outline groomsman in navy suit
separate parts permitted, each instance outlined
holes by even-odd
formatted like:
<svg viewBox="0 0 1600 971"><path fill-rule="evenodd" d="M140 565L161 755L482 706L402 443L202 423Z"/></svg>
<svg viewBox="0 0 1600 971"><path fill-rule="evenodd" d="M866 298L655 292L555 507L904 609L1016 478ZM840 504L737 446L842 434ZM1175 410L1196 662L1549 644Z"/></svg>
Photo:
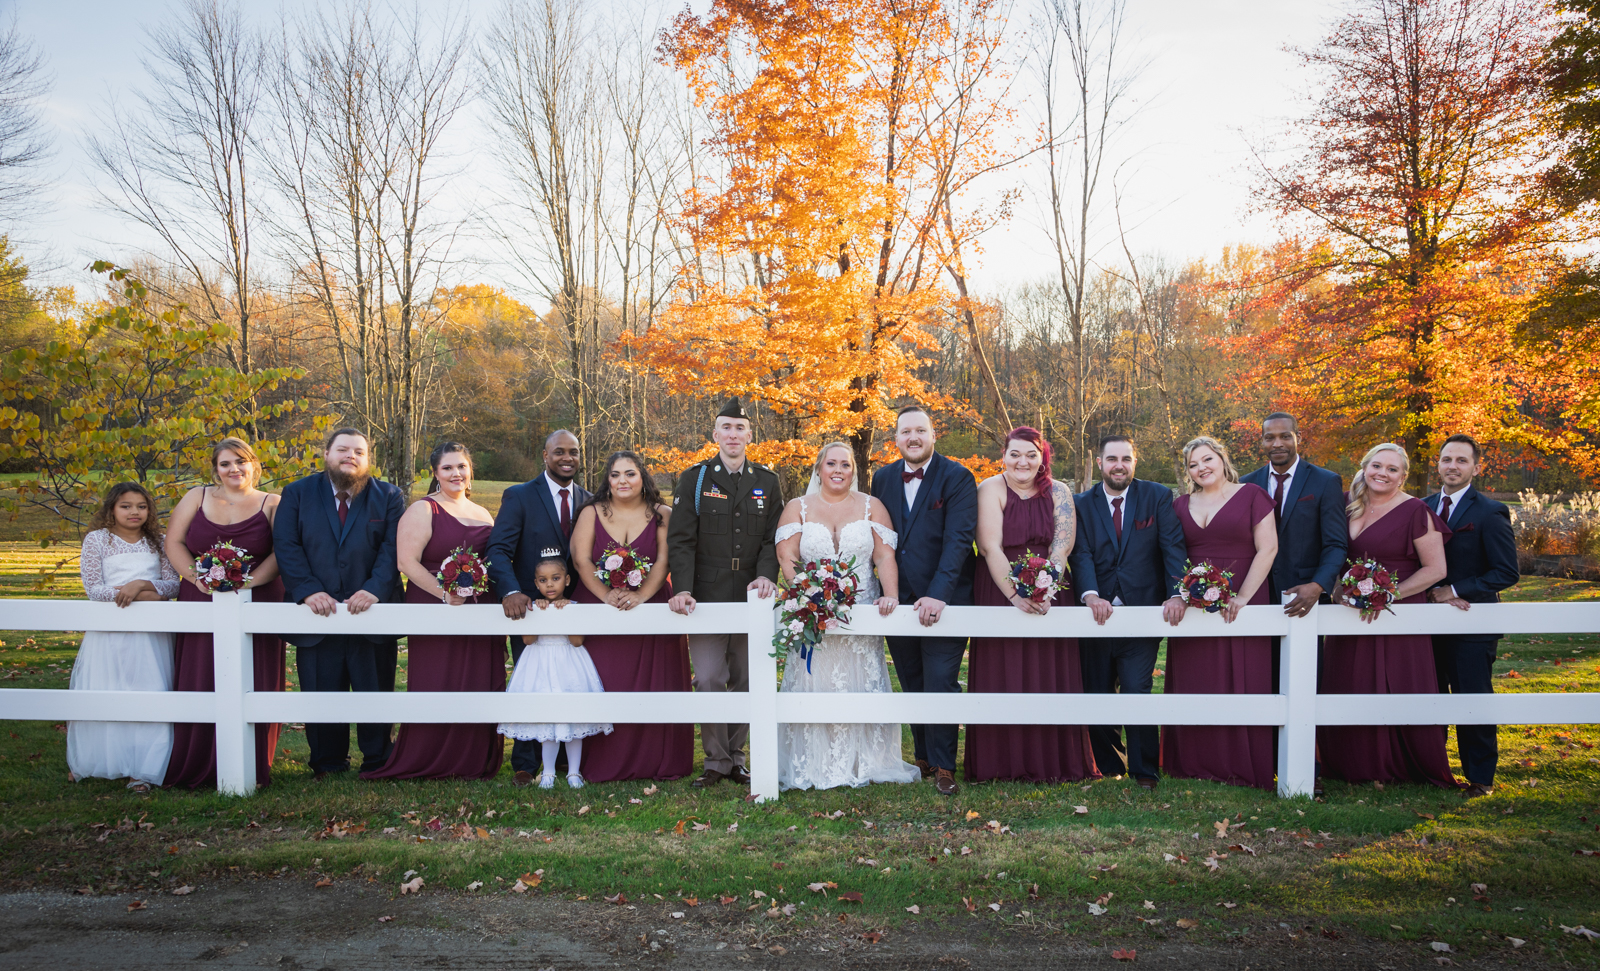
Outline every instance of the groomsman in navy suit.
<svg viewBox="0 0 1600 971"><path fill-rule="evenodd" d="M396 549L397 526L406 504L398 487L370 476L369 440L363 432L349 427L332 430L325 442L325 471L301 478L284 489L274 525L275 554L288 601L305 604L320 616L331 616L342 602L352 616L376 604L402 600ZM296 665L302 692L393 691L397 664L397 637L390 635L342 635L290 634L285 638L298 647ZM314 780L349 769L349 724L309 724L305 726ZM357 740L364 759L361 771L381 769L392 751L391 724L357 724Z"/></svg>
<svg viewBox="0 0 1600 971"><path fill-rule="evenodd" d="M1185 607L1177 592L1187 556L1182 527L1176 515L1172 491L1164 485L1135 479L1136 457L1133 441L1126 436L1113 435L1102 438L1096 462L1103 481L1074 497L1078 523L1075 543L1068 562L1081 603L1090 608L1097 624L1103 625L1117 606L1162 606L1164 620L1175 626L1183 619ZM1085 693L1151 693L1161 637L1079 639ZM1159 771L1159 729L1155 726L1126 726L1126 744L1121 726L1090 726L1089 731L1097 766L1104 775L1130 774L1146 789L1156 789Z"/></svg>
<svg viewBox="0 0 1600 971"><path fill-rule="evenodd" d="M1447 438L1439 454L1437 466L1442 491L1423 500L1452 530L1446 545L1447 576L1443 582L1429 591L1430 602L1451 604L1465 610L1473 603L1498 603L1500 591L1513 585L1520 579L1509 507L1476 491L1471 482L1480 469L1481 448L1470 435L1456 434ZM1434 635L1433 644L1440 693L1492 693L1492 670L1501 634ZM1497 725L1456 726L1460 760L1469 785L1464 794L1470 799L1492 792L1498 756Z"/></svg>
<svg viewBox="0 0 1600 971"><path fill-rule="evenodd" d="M1302 618L1319 602L1326 602L1345 564L1348 544L1348 525L1342 481L1336 473L1314 465L1298 455L1297 421L1293 416L1280 412L1269 415L1262 422L1261 451L1270 463L1242 477L1241 481L1261 487L1274 500L1279 538L1278 551L1270 577L1271 595L1283 603L1286 614ZM1277 659L1274 655L1274 685L1277 681Z"/></svg>
<svg viewBox="0 0 1600 971"><path fill-rule="evenodd" d="M556 549L570 562L570 536L575 514L591 495L574 481L580 464L580 446L575 434L563 429L552 432L546 439L543 454L545 471L531 480L505 489L486 552L491 581L501 594L504 615L512 620L523 620L532 604L537 564L545 549ZM522 787L533 782L542 762L540 743L533 741L515 741L512 748L513 784ZM508 638L514 664L524 647L519 635Z"/></svg>
<svg viewBox="0 0 1600 971"><path fill-rule="evenodd" d="M898 538L896 553L900 603L913 605L924 628L936 624L946 606L971 604L974 565L973 544L976 522L976 484L971 471L934 451L935 435L928 413L919 405L903 407L898 414L895 444L903 458L876 471L870 491L885 505ZM889 648L903 692L960 693L959 672L967 642L965 637L888 637ZM955 776L958 725L911 725L916 763L925 778L933 777L939 793L952 796L958 791Z"/></svg>

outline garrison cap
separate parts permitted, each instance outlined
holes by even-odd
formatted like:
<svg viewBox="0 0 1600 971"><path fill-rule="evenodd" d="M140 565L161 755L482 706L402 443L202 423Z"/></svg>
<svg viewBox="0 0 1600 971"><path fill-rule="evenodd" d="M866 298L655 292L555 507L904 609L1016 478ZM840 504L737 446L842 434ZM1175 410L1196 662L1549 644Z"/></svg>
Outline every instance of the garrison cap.
<svg viewBox="0 0 1600 971"><path fill-rule="evenodd" d="M749 417L740 401L739 397L733 397L728 400L716 417L720 418L725 417L749 420Z"/></svg>

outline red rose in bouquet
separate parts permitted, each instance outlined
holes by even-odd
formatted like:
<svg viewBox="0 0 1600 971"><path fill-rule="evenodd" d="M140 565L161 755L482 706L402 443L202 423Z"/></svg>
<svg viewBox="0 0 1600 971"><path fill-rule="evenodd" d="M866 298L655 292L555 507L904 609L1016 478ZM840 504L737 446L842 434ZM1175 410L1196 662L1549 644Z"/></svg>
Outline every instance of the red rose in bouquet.
<svg viewBox="0 0 1600 971"><path fill-rule="evenodd" d="M1187 606L1199 607L1207 612L1221 612L1233 602L1235 594L1231 586L1232 572L1221 570L1209 562L1193 565L1186 560L1184 575L1180 579L1179 596Z"/></svg>
<svg viewBox="0 0 1600 971"><path fill-rule="evenodd" d="M1359 610L1364 619L1371 619L1385 610L1393 614L1392 606L1396 598L1398 584L1392 572L1380 562L1370 557L1359 560L1347 560L1349 567L1337 583L1343 602Z"/></svg>
<svg viewBox="0 0 1600 971"><path fill-rule="evenodd" d="M253 558L244 550L226 542L220 542L202 553L195 561L195 573L202 587L212 593L236 591L245 588L252 576L251 563Z"/></svg>
<svg viewBox="0 0 1600 971"><path fill-rule="evenodd" d="M651 560L638 554L631 546L612 543L604 549L594 572L595 577L611 589L639 590L653 565Z"/></svg>
<svg viewBox="0 0 1600 971"><path fill-rule="evenodd" d="M458 547L450 552L442 562L435 577L446 591L464 599L470 599L476 594L487 592L488 588L487 563L472 550L464 547Z"/></svg>
<svg viewBox="0 0 1600 971"><path fill-rule="evenodd" d="M1060 572L1057 566L1047 558L1025 550L1024 554L1010 564L1012 580L1019 596L1041 603L1050 601L1061 588Z"/></svg>

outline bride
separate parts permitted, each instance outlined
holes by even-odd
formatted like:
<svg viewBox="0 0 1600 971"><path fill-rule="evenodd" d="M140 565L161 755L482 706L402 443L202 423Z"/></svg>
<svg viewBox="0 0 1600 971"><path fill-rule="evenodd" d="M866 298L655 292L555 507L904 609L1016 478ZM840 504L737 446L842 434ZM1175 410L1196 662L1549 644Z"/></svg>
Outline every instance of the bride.
<svg viewBox="0 0 1600 971"><path fill-rule="evenodd" d="M777 553L785 579L792 578L799 562L825 558L853 557L859 582L857 611L874 602L880 614L888 617L898 605L895 537L886 508L876 499L856 491L852 449L837 441L821 448L807 496L788 502L776 533ZM841 724L784 724L779 731L779 779L781 789L859 787L871 782L919 782L920 770L901 758L902 732L900 724ZM809 666L793 654L787 660L781 691L887 692L891 690L881 637L829 632L817 647Z"/></svg>

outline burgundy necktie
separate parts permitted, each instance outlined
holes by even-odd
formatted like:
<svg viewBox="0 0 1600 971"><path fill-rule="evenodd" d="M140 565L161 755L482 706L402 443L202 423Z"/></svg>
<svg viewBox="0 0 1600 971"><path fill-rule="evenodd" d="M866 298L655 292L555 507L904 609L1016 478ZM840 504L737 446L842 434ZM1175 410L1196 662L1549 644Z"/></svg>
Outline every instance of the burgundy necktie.
<svg viewBox="0 0 1600 971"><path fill-rule="evenodd" d="M1112 519L1118 541L1122 539L1123 525L1122 504L1125 497L1114 497L1112 501L1113 512L1112 513Z"/></svg>
<svg viewBox="0 0 1600 971"><path fill-rule="evenodd" d="M1277 481L1273 497L1275 505L1275 516L1281 522L1283 511L1283 503L1285 492L1285 484L1291 473L1282 473L1272 472Z"/></svg>
<svg viewBox="0 0 1600 971"><path fill-rule="evenodd" d="M921 480L924 478L925 468L917 468L914 472L906 471L901 472L903 483L908 483L914 479Z"/></svg>
<svg viewBox="0 0 1600 971"><path fill-rule="evenodd" d="M1450 496L1446 495L1441 497L1441 501L1439 513L1440 519L1447 524L1450 517L1452 505L1452 500Z"/></svg>
<svg viewBox="0 0 1600 971"><path fill-rule="evenodd" d="M561 498L560 507L560 521L564 534L570 538L572 528L571 511L569 501L569 491L566 487L558 490Z"/></svg>
<svg viewBox="0 0 1600 971"><path fill-rule="evenodd" d="M336 495L338 502L337 510L341 526L345 525L349 510L349 493L346 491L339 491Z"/></svg>

